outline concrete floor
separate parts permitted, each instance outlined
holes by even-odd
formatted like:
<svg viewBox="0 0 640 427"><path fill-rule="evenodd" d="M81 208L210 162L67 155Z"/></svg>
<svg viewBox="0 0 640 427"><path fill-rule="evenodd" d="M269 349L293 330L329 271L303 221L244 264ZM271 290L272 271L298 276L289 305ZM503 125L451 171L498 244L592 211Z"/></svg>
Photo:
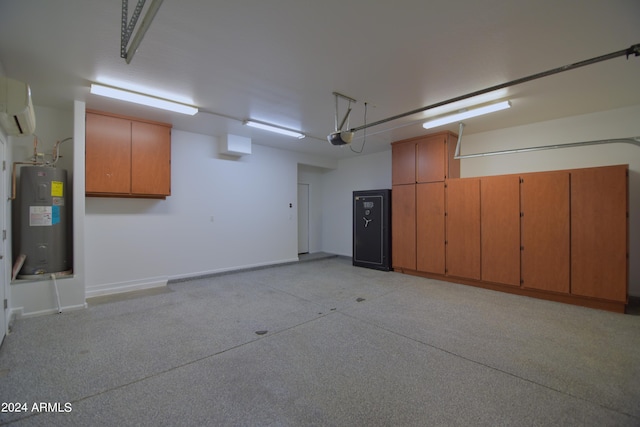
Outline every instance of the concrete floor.
<svg viewBox="0 0 640 427"><path fill-rule="evenodd" d="M371 426L380 425L477 426L639 426L640 418L640 315L623 315L398 274L354 267L347 258L311 258L306 262L173 283L163 289L92 299L87 310L16 320L0 351L0 402L27 404L23 412L0 412L0 424L62 426L188 425Z"/></svg>

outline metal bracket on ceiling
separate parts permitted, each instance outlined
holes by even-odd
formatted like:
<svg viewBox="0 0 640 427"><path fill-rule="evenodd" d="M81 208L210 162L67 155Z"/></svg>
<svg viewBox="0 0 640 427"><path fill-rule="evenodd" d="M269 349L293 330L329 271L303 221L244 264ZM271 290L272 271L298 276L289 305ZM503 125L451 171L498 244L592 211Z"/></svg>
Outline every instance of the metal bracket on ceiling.
<svg viewBox="0 0 640 427"><path fill-rule="evenodd" d="M138 30L134 36L128 50L127 47L132 34L144 6L146 0L138 0L130 21L128 18L128 0L122 0L121 35L121 41L120 56L125 59L127 64L130 63L152 21L161 5L164 0L152 0L148 9Z"/></svg>
<svg viewBox="0 0 640 427"><path fill-rule="evenodd" d="M345 122L347 123L347 128L350 126L348 121L351 111L351 102L355 103L358 102L354 99L338 92L332 92L335 97L335 131L339 131L343 129ZM340 125L338 125L339 110L338 107L340 97L348 102L347 111L344 117L340 123Z"/></svg>
<svg viewBox="0 0 640 427"><path fill-rule="evenodd" d="M460 157L461 139L462 141L463 130L465 125L462 121L459 124L459 129L458 138L456 146L454 155L454 159L459 159Z"/></svg>
<svg viewBox="0 0 640 427"><path fill-rule="evenodd" d="M627 50L626 55L627 60L631 55L640 56L640 44L637 44L632 46L628 49Z"/></svg>
<svg viewBox="0 0 640 427"><path fill-rule="evenodd" d="M327 136L327 140L333 145L346 145L351 143L354 135L354 132L349 131L349 119L351 111L351 102L355 103L358 102L354 99L338 92L333 92L335 99L335 131L331 133ZM338 125L339 115L339 99L340 97L348 102L347 111L342 121ZM346 122L347 130L342 131Z"/></svg>
<svg viewBox="0 0 640 427"><path fill-rule="evenodd" d="M561 144L520 148L495 151L469 154L465 155L460 155L460 148L462 131L464 124L460 122L460 131L458 141L453 159L466 159L480 157L528 152L535 151L579 147L584 146L617 143L628 143L640 147L640 136L624 138L585 141Z"/></svg>

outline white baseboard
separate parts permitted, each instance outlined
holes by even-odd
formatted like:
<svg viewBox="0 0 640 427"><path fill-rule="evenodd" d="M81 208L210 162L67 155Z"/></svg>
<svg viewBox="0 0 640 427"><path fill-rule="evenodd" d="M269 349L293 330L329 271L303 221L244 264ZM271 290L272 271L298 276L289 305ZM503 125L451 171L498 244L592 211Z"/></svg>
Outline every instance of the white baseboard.
<svg viewBox="0 0 640 427"><path fill-rule="evenodd" d="M19 307L17 308L12 308L9 315L11 322L15 319L26 318L34 317L59 313L57 308L54 308L31 312L24 313L24 307ZM67 306L63 306L60 308L60 312L63 313L71 311L79 310L87 308L87 304L85 303L83 304ZM12 323L8 323L9 325Z"/></svg>
<svg viewBox="0 0 640 427"><path fill-rule="evenodd" d="M154 288L166 286L168 282L168 277L156 277L154 278L149 278L135 281L114 283L104 284L85 288L85 298L109 295L120 293Z"/></svg>
<svg viewBox="0 0 640 427"><path fill-rule="evenodd" d="M276 266L282 264L286 264L299 261L298 257L287 259L272 262L252 264L211 270L169 276L169 281L181 281L220 274L238 272L272 266Z"/></svg>

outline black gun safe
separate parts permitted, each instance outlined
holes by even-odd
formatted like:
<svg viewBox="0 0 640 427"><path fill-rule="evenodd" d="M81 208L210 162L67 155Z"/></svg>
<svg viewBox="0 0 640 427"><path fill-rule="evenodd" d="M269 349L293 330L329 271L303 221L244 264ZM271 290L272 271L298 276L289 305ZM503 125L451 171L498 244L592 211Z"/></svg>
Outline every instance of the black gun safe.
<svg viewBox="0 0 640 427"><path fill-rule="evenodd" d="M387 271L391 269L390 239L391 235L390 201L391 189L382 189L378 190L353 191L353 265L363 267Z"/></svg>

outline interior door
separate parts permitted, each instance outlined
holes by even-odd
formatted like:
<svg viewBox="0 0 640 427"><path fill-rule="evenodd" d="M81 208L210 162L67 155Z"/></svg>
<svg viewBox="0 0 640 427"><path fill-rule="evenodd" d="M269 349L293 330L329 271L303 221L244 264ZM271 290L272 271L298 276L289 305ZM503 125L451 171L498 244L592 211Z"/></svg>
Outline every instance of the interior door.
<svg viewBox="0 0 640 427"><path fill-rule="evenodd" d="M309 184L298 183L298 195L297 199L298 207L298 254L310 253L309 252Z"/></svg>

